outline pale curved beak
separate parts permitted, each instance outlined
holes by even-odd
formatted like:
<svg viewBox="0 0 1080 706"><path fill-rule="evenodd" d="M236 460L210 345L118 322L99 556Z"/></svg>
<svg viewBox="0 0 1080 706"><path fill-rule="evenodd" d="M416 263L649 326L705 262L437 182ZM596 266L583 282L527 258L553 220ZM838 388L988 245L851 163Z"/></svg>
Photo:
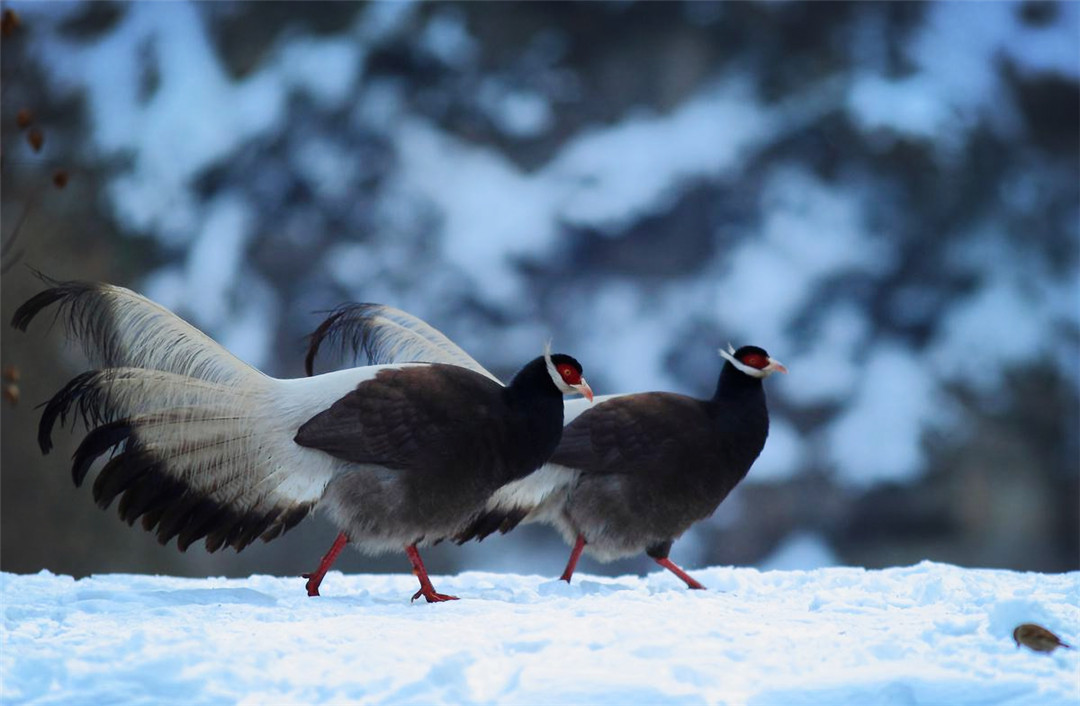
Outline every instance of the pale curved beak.
<svg viewBox="0 0 1080 706"><path fill-rule="evenodd" d="M787 369L783 364L776 360L769 358L769 363L764 370L771 372L780 372L785 374L789 373Z"/></svg>
<svg viewBox="0 0 1080 706"><path fill-rule="evenodd" d="M578 392L591 402L593 401L594 394L583 376L580 384L570 386L577 392Z"/></svg>

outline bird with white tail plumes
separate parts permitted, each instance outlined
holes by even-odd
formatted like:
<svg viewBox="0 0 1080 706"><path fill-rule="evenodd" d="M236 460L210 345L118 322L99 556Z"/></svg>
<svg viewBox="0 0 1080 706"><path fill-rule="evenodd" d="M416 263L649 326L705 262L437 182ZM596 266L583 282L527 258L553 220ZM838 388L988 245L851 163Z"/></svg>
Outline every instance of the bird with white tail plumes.
<svg viewBox="0 0 1080 706"><path fill-rule="evenodd" d="M202 538L210 552L229 546L239 551L258 538L268 542L293 527L318 507L360 551L371 554L405 549L421 585L415 596L434 602L455 598L435 592L416 548L461 534L484 512L492 492L540 467L557 445L563 426L563 394L592 394L578 362L569 356L547 352L525 365L506 387L484 371L460 366L446 350L428 362L364 366L301 379L274 379L243 363L203 333L164 308L127 289L106 284L46 281L51 286L19 307L11 324L22 331L50 305L97 369L79 375L45 404L37 438L44 454L51 450L54 425L80 419L89 430L75 453L72 470L75 483L81 486L98 459L106 458L93 484L94 499L105 509L119 496L119 514L129 525L138 520L164 544L175 538L181 551ZM398 355L415 354L408 346L391 349ZM406 339L399 333L386 341Z"/></svg>

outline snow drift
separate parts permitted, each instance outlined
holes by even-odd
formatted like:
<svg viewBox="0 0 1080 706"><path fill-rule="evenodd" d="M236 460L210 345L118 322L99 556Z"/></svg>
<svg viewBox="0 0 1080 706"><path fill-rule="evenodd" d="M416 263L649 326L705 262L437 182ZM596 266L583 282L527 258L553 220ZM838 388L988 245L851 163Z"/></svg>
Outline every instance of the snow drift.
<svg viewBox="0 0 1080 706"><path fill-rule="evenodd" d="M217 704L222 703L615 703L808 704L1029 704L1043 706L1080 703L1080 656L1075 648L1041 655L1016 646L1010 636L1016 624L1031 621L1045 625L1074 646L1080 636L1080 572L1053 575L970 569L926 562L916 566L875 571L847 567L794 572L717 568L695 570L709 591L687 591L667 572L610 579L582 576L569 586L546 577L474 572L439 578L439 585L463 598L447 604L408 603L415 581L410 575L328 575L322 598L307 598L301 578L191 579L137 575L102 575L77 580L44 572L34 575L0 574L4 621L0 675L3 703Z"/></svg>

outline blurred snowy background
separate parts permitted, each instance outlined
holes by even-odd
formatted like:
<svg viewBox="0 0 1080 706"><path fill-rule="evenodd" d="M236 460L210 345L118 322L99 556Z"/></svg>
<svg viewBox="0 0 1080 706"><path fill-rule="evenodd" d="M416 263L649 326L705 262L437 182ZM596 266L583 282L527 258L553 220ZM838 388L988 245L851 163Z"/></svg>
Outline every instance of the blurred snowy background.
<svg viewBox="0 0 1080 706"><path fill-rule="evenodd" d="M391 303L431 321L495 372L509 375L547 341L580 358L597 393L663 389L707 396L719 371L718 346L760 344L792 370L767 384L774 424L763 457L715 516L678 542L672 556L680 564L807 568L838 564L878 567L926 560L1047 572L1080 569L1080 5L1073 3L251 3L213 3L6 3L21 19L3 38L2 169L3 317L39 288L26 263L60 279L103 280L132 287L184 316L247 361L278 377L301 376L305 338L327 308L347 300ZM162 572L184 575L298 574L312 568L335 534L321 518L242 554L181 553L97 510L88 492L72 488L67 460L78 437L69 434L48 458L37 451L35 408L87 363L39 323L26 336L3 329L2 364L19 369L19 402L3 402L0 561L5 572ZM469 568L557 575L569 550L547 527L529 527L479 545L435 548L424 555L435 574ZM344 571L408 570L400 556L369 560L347 551L337 566ZM622 573L656 568L644 557L604 566L585 559L586 572ZM60 167L70 175L63 191L51 182Z"/></svg>

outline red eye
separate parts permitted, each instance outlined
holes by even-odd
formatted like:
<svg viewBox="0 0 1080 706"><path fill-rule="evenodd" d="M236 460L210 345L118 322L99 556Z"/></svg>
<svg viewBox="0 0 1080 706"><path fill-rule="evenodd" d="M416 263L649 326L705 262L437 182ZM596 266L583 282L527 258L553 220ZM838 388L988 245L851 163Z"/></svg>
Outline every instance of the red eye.
<svg viewBox="0 0 1080 706"><path fill-rule="evenodd" d="M557 369L563 380L568 384L573 385L580 384L581 380L580 373L571 365L565 363L557 365Z"/></svg>
<svg viewBox="0 0 1080 706"><path fill-rule="evenodd" d="M768 357L755 353L748 353L741 358L741 362L751 367L758 369L764 369L769 363Z"/></svg>

